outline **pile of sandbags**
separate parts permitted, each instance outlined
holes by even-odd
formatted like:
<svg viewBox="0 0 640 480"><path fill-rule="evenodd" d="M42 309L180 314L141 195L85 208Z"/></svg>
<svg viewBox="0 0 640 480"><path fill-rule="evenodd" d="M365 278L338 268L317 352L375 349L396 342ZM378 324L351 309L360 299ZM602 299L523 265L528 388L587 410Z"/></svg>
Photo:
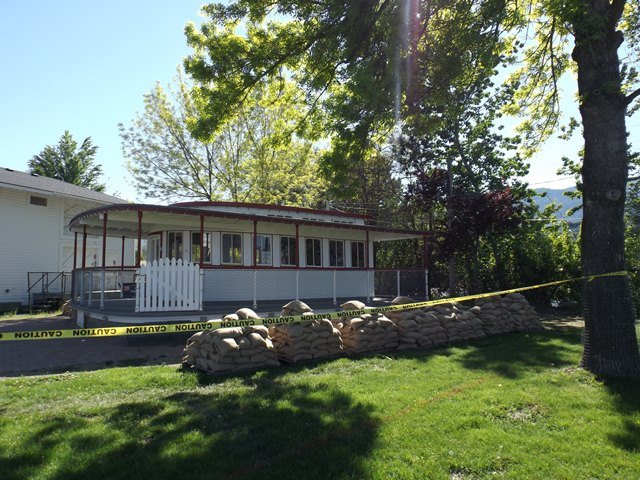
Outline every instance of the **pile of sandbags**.
<svg viewBox="0 0 640 480"><path fill-rule="evenodd" d="M471 310L476 310L476 314L482 323L483 329L486 335L493 335L511 332L515 329L514 320L510 311L503 305L501 296L485 298L476 300L475 305Z"/></svg>
<svg viewBox="0 0 640 480"><path fill-rule="evenodd" d="M292 363L317 359L333 358L342 355L342 342L339 331L333 326L332 322L326 319L315 319L301 324L282 324L269 327L269 333L278 356L283 362ZM308 316L314 315L310 307L301 301L293 301L283 306L281 316L301 315Z"/></svg>
<svg viewBox="0 0 640 480"><path fill-rule="evenodd" d="M481 338L485 336L481 321L475 314L471 307L464 306L458 303L438 305L433 307L433 314L440 320L441 324L446 331L450 342L454 342Z"/></svg>
<svg viewBox="0 0 640 480"><path fill-rule="evenodd" d="M514 329L519 332L523 332L541 329L540 319L538 315L521 293L510 293L501 298L502 305L510 314L514 324Z"/></svg>
<svg viewBox="0 0 640 480"><path fill-rule="evenodd" d="M449 339L448 335L440 320L433 310L429 308L423 309L412 309L390 312L386 315L398 326L399 336L399 350L435 346L447 343ZM409 297L396 297L391 302L392 305L402 305L416 302L417 301Z"/></svg>
<svg viewBox="0 0 640 480"><path fill-rule="evenodd" d="M486 334L497 334L515 331L522 332L536 330L541 328L540 320L538 315L528 302L524 296L518 293L513 293L500 297L492 297L485 299L480 299L475 302L480 311L477 315L482 322L484 330Z"/></svg>
<svg viewBox="0 0 640 480"><path fill-rule="evenodd" d="M280 365L274 346L268 335L268 329L263 326L248 326L244 327L224 328L211 331L207 330L197 333L189 338L183 353L183 363L210 373L222 373L256 369ZM234 314L226 316L226 320L253 318L258 318L256 314L249 309L240 309Z"/></svg>
<svg viewBox="0 0 640 480"><path fill-rule="evenodd" d="M333 320L334 324L341 334L344 350L349 353L360 353L380 351L393 350L398 348L398 327L389 319L383 315L375 314L362 314L351 317L343 317ZM362 302L352 300L341 305L345 311L358 310L366 307Z"/></svg>

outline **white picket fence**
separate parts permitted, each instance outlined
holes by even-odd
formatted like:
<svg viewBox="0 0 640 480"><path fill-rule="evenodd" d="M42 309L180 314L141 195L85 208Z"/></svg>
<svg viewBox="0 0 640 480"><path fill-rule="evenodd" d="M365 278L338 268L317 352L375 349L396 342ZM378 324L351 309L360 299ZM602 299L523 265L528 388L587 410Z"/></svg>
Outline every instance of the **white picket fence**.
<svg viewBox="0 0 640 480"><path fill-rule="evenodd" d="M199 265L181 260L162 258L138 269L136 279L136 312L173 311L187 311L202 310L202 293L203 283Z"/></svg>

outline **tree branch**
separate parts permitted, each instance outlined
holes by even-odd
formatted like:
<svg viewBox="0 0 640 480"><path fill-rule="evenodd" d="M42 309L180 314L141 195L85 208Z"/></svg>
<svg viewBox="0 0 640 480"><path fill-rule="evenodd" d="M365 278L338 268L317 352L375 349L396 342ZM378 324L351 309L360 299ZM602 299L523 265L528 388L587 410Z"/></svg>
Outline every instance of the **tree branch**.
<svg viewBox="0 0 640 480"><path fill-rule="evenodd" d="M640 96L640 87L633 92L625 97L626 106L627 105L628 105L636 98Z"/></svg>

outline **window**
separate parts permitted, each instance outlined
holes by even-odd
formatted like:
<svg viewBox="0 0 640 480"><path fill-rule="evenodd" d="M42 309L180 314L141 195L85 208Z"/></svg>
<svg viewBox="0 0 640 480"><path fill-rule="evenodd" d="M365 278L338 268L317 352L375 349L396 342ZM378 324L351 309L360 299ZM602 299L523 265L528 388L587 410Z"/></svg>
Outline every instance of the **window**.
<svg viewBox="0 0 640 480"><path fill-rule="evenodd" d="M322 266L321 243L321 239L306 238L306 265L309 266L319 267Z"/></svg>
<svg viewBox="0 0 640 480"><path fill-rule="evenodd" d="M222 233L222 263L227 264L242 265L242 234L234 233Z"/></svg>
<svg viewBox="0 0 640 480"><path fill-rule="evenodd" d="M200 237L200 232L191 232L191 239L192 243L191 252L192 262L196 263L200 263L200 258L201 246L203 250L203 259L204 263L211 263L211 234L206 232L203 234L204 239L201 244Z"/></svg>
<svg viewBox="0 0 640 480"><path fill-rule="evenodd" d="M329 240L329 265L333 267L344 267L344 242L340 240Z"/></svg>
<svg viewBox="0 0 640 480"><path fill-rule="evenodd" d="M255 253L256 259L256 265L272 265L272 239L271 235L256 235L256 249Z"/></svg>
<svg viewBox="0 0 640 480"><path fill-rule="evenodd" d="M147 258L148 262L152 262L152 261L160 259L160 236L152 236L147 239Z"/></svg>
<svg viewBox="0 0 640 480"><path fill-rule="evenodd" d="M183 256L183 232L168 232L168 245L167 250L168 258L173 259L181 259Z"/></svg>
<svg viewBox="0 0 640 480"><path fill-rule="evenodd" d="M31 205L42 206L46 207L47 205L47 198L43 197L35 196L30 196L30 203Z"/></svg>
<svg viewBox="0 0 640 480"><path fill-rule="evenodd" d="M282 236L280 240L281 256L281 265L286 266L296 266L297 254L297 245L295 237L286 237Z"/></svg>
<svg viewBox="0 0 640 480"><path fill-rule="evenodd" d="M351 242L351 261L352 267L357 268L365 268L365 242Z"/></svg>

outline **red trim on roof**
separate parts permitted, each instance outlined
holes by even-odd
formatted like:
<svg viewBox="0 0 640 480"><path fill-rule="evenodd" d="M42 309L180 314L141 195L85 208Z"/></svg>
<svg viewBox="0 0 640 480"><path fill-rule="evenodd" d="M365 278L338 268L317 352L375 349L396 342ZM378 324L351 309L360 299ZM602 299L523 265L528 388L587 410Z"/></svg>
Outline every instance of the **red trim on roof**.
<svg viewBox="0 0 640 480"><path fill-rule="evenodd" d="M351 230L374 231L392 233L416 235L429 235L429 232L390 228L359 224L337 223L307 220L279 217L263 216L211 210L206 210L191 208L187 208L180 206L167 206L136 204L115 204L107 206L94 208L81 213L72 218L68 227L72 227L82 219L99 215L100 213L120 211L132 211L182 214L182 215L214 217L238 220L255 221L270 223L295 224L319 227L345 229Z"/></svg>
<svg viewBox="0 0 640 480"><path fill-rule="evenodd" d="M365 219L369 219L373 218L369 215L347 212L329 210L325 210L279 205L275 205L256 203L233 202L219 201L194 201L192 202L181 202L170 205L171 206L186 207L244 207L260 209L282 210L303 213L308 213L356 218Z"/></svg>

